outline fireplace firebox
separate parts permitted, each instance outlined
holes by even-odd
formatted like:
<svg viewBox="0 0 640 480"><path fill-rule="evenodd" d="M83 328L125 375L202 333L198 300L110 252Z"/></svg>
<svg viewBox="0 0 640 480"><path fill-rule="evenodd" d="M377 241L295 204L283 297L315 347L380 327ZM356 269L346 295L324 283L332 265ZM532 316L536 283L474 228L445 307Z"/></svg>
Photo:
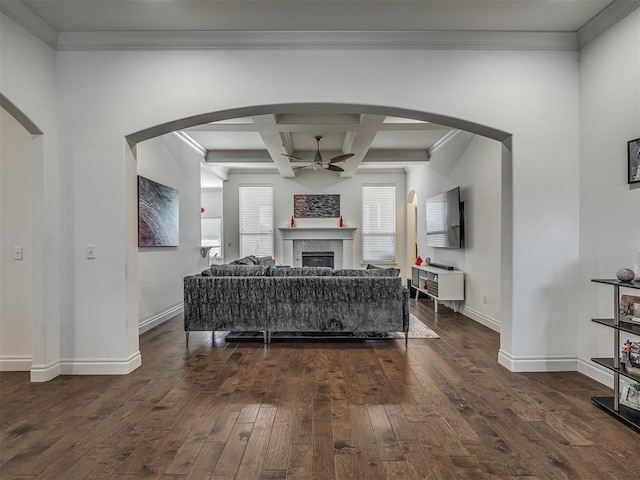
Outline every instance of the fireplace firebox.
<svg viewBox="0 0 640 480"><path fill-rule="evenodd" d="M317 267L329 267L334 268L334 252L302 252L302 266Z"/></svg>

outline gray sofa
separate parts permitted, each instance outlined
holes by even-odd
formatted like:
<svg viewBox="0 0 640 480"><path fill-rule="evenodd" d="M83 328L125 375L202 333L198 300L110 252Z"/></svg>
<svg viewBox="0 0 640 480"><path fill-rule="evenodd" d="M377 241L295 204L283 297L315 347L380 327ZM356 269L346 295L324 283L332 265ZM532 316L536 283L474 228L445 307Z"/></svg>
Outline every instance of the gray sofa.
<svg viewBox="0 0 640 480"><path fill-rule="evenodd" d="M223 265L211 267L198 275L184 277L184 326L188 344L188 336L190 331L252 331L263 332L265 343L270 342L270 332L405 332L405 342L408 337L409 317L409 292L394 269L357 270L335 270L325 267L305 267L279 268L261 265Z"/></svg>

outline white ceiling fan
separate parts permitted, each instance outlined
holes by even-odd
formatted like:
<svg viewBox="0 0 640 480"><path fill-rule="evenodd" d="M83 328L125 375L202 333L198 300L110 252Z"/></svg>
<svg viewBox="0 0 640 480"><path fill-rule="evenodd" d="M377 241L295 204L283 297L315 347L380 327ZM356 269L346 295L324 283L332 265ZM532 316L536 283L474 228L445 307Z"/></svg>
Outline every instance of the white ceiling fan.
<svg viewBox="0 0 640 480"><path fill-rule="evenodd" d="M323 136L315 136L317 148L314 159L310 164L300 167L296 167L293 169L298 169L312 167L316 171L320 171L324 169L337 172L343 172L344 169L334 164L349 159L355 155L352 153L335 156L327 160L323 160L322 156L319 149L319 143ZM298 157L286 154L281 154L293 160L302 161L309 161Z"/></svg>

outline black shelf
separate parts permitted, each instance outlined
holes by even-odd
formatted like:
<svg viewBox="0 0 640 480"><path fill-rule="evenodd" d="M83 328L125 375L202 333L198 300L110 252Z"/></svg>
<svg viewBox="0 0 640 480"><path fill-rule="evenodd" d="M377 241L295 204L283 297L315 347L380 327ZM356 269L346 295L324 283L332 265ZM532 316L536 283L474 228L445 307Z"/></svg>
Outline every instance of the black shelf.
<svg viewBox="0 0 640 480"><path fill-rule="evenodd" d="M614 411L614 401L613 397L592 397L592 401L602 408L608 413L640 432L640 411L638 411L623 405L619 405L619 411Z"/></svg>
<svg viewBox="0 0 640 480"><path fill-rule="evenodd" d="M591 281L593 282L606 284L616 286L629 288L636 289L640 289L640 281L622 282L616 279L592 279Z"/></svg>
<svg viewBox="0 0 640 480"><path fill-rule="evenodd" d="M622 331L640 336L640 324L630 322L620 321L620 325L616 327L614 319L601 319L592 319L593 322L616 329Z"/></svg>
<svg viewBox="0 0 640 480"><path fill-rule="evenodd" d="M596 363L606 368L626 377L637 382L640 382L640 375L638 374L628 372L628 371L615 368L614 363L614 358L592 358L591 360Z"/></svg>

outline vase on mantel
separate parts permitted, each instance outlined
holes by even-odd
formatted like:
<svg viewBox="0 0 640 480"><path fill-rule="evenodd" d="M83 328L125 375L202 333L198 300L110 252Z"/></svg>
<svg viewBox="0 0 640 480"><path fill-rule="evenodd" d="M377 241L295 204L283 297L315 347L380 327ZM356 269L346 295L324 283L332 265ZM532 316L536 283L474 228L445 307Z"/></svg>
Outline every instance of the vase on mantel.
<svg viewBox="0 0 640 480"><path fill-rule="evenodd" d="M295 221L295 220L294 216L292 216L290 221L290 225L292 228L296 226Z"/></svg>
<svg viewBox="0 0 640 480"><path fill-rule="evenodd" d="M339 219L339 227L344 227L344 223L342 215L341 215Z"/></svg>

